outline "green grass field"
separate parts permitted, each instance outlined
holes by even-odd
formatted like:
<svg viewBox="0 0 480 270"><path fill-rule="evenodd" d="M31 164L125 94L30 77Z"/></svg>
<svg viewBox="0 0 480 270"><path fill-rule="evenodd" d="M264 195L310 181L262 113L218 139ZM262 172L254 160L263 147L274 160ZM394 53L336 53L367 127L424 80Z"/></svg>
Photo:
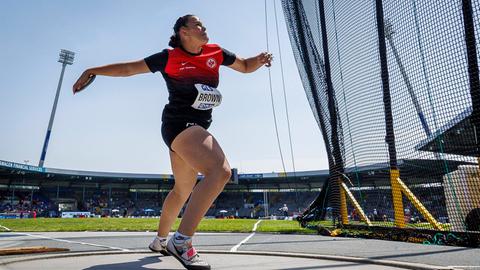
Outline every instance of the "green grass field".
<svg viewBox="0 0 480 270"><path fill-rule="evenodd" d="M81 218L38 218L36 219L8 219L0 220L0 225L5 227L15 232L54 232L77 231L156 231L158 224L158 219L154 218ZM257 220L249 219L203 219L198 228L198 232L251 232L253 227ZM288 233L315 234L317 231L301 228L297 221L277 220L264 220L257 226L257 232ZM179 218L171 229L174 231L179 227ZM0 227L0 231L6 231L6 229Z"/></svg>
<svg viewBox="0 0 480 270"><path fill-rule="evenodd" d="M0 219L0 233L10 230L14 232L62 232L85 231L118 231L156 232L158 224L158 218L41 218L33 219L29 218L27 219ZM257 227L256 232L269 233L296 234L320 234L325 235L337 231L334 236L340 236L370 238L388 240L394 240L398 241L398 234L396 239L390 237L391 235L366 229L351 229L333 230L332 221L322 221L309 224L310 229L302 228L297 221L277 220L262 220ZM199 225L197 232L240 232L247 233L251 232L255 224L259 220L247 219L204 219ZM401 241L420 243L430 242L434 240L426 234L409 238L407 234ZM176 231L181 219L177 219L171 231ZM410 227L425 228L427 224L415 224ZM316 225L331 230L317 230ZM389 224L378 222L376 225L384 226Z"/></svg>

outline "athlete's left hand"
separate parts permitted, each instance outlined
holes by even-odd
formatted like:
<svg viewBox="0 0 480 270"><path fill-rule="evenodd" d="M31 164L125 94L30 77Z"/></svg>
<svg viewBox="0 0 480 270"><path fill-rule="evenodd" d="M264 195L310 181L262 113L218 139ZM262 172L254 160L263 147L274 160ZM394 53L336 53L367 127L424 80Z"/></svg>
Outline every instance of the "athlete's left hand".
<svg viewBox="0 0 480 270"><path fill-rule="evenodd" d="M271 53L265 52L261 52L257 57L257 59L261 64L267 66L265 67L270 67L273 60L273 55Z"/></svg>

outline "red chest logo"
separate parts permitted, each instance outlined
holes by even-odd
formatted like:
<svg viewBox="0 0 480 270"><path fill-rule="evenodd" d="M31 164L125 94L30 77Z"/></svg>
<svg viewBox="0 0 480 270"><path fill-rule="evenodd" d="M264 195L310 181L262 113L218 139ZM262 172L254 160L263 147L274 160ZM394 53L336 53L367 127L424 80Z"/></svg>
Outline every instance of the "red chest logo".
<svg viewBox="0 0 480 270"><path fill-rule="evenodd" d="M213 58L209 58L206 62L206 64L209 68L213 68L212 69L216 67L217 63L215 59L212 57Z"/></svg>

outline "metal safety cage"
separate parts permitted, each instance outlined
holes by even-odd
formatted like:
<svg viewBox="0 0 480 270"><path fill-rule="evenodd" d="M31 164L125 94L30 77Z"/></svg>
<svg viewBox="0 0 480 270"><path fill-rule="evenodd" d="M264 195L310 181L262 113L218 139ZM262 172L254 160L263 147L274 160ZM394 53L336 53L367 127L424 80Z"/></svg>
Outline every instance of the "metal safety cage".
<svg viewBox="0 0 480 270"><path fill-rule="evenodd" d="M477 246L480 238L480 177L478 163L479 150L477 137L480 118L479 48L480 5L477 1L465 0L460 1L392 0L350 1L343 0L303 1L283 0L282 2L293 50L306 95L322 133L328 156L330 175L318 197L299 219L303 225L319 225L324 220L343 228L358 227L370 231L376 228L412 239L427 241L442 239L442 243ZM408 237L412 235L425 237Z"/></svg>

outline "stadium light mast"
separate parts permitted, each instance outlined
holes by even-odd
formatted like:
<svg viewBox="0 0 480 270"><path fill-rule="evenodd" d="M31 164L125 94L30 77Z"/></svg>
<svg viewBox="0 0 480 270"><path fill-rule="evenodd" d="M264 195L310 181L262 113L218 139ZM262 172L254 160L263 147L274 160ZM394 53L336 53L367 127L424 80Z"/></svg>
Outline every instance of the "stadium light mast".
<svg viewBox="0 0 480 270"><path fill-rule="evenodd" d="M60 53L58 62L62 63L62 68L61 73L58 84L55 98L51 114L43 147L38 167L43 167L46 154L50 137L56 110L60 91L63 79L65 69L67 65L72 65L73 63L75 53L67 50L62 49Z"/></svg>

